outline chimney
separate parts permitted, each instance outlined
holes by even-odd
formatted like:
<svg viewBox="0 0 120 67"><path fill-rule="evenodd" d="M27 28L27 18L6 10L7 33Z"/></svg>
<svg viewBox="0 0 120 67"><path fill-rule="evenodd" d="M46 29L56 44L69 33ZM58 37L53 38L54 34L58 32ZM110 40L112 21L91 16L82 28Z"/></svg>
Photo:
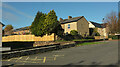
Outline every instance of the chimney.
<svg viewBox="0 0 120 67"><path fill-rule="evenodd" d="M59 18L59 21L63 21L63 19L61 18Z"/></svg>
<svg viewBox="0 0 120 67"><path fill-rule="evenodd" d="M68 19L72 18L72 16L68 16Z"/></svg>

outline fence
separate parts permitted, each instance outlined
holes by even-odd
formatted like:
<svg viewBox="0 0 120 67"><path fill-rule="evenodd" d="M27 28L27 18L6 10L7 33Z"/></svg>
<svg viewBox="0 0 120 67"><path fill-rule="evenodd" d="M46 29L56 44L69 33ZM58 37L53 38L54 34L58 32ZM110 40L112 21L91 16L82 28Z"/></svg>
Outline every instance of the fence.
<svg viewBox="0 0 120 67"><path fill-rule="evenodd" d="M14 35L2 37L2 42L6 42L17 41L54 41L55 39L55 35L53 34L49 35L44 35L43 37L37 36L39 37L32 35Z"/></svg>

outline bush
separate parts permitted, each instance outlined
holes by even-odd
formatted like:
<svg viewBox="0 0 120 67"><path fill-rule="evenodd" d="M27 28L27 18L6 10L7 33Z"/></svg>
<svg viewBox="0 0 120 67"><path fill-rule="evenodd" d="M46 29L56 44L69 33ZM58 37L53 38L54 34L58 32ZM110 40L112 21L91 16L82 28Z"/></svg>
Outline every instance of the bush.
<svg viewBox="0 0 120 67"><path fill-rule="evenodd" d="M29 35L31 33L25 33L25 35Z"/></svg>
<svg viewBox="0 0 120 67"><path fill-rule="evenodd" d="M94 36L88 36L84 39L94 39Z"/></svg>
<svg viewBox="0 0 120 67"><path fill-rule="evenodd" d="M74 35L78 35L78 32L76 30L72 30L71 29L70 34L74 36Z"/></svg>
<svg viewBox="0 0 120 67"><path fill-rule="evenodd" d="M58 36L58 40L63 40L70 41L74 39L82 39L84 38L80 35L78 33L76 30L71 30L69 35L68 32L66 35Z"/></svg>
<svg viewBox="0 0 120 67"><path fill-rule="evenodd" d="M69 35L64 35L63 39L64 37L64 41L65 40L69 41L67 40L73 40L74 38L72 35L68 34Z"/></svg>
<svg viewBox="0 0 120 67"><path fill-rule="evenodd" d="M108 38L117 39L119 39L118 36L114 35L109 35Z"/></svg>
<svg viewBox="0 0 120 67"><path fill-rule="evenodd" d="M74 39L82 39L84 38L80 35L74 35L74 37L73 35Z"/></svg>
<svg viewBox="0 0 120 67"><path fill-rule="evenodd" d="M95 35L96 36L100 36L100 35L97 31Z"/></svg>
<svg viewBox="0 0 120 67"><path fill-rule="evenodd" d="M59 40L63 40L70 41L76 39L82 39L84 38L80 35L75 35L67 34L69 35L64 35L60 37L58 36L57 40L58 39Z"/></svg>

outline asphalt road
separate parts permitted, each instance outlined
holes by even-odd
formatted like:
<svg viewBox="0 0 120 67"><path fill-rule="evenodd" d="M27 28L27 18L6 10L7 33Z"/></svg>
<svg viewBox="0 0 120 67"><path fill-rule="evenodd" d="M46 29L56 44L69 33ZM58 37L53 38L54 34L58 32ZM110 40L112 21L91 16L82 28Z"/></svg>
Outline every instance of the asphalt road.
<svg viewBox="0 0 120 67"><path fill-rule="evenodd" d="M2 61L3 65L7 65L11 64L18 65L114 65L118 63L118 41L106 41L108 42L103 44L89 45L79 46L75 47L67 48L59 50L52 51L39 54L31 55L30 56L26 56L15 58L10 59L6 60L4 60Z"/></svg>

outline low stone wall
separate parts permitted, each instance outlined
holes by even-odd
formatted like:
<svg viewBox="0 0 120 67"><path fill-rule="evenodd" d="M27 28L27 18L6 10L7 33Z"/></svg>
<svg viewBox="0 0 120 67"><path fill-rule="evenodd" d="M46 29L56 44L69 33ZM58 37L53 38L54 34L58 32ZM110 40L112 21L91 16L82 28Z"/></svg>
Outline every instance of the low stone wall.
<svg viewBox="0 0 120 67"><path fill-rule="evenodd" d="M34 41L33 47L43 46L48 45L54 45L52 44L56 45L54 44L60 44L52 41L43 42L45 41L36 41L35 43Z"/></svg>
<svg viewBox="0 0 120 67"><path fill-rule="evenodd" d="M112 38L107 39L110 40L112 40Z"/></svg>

